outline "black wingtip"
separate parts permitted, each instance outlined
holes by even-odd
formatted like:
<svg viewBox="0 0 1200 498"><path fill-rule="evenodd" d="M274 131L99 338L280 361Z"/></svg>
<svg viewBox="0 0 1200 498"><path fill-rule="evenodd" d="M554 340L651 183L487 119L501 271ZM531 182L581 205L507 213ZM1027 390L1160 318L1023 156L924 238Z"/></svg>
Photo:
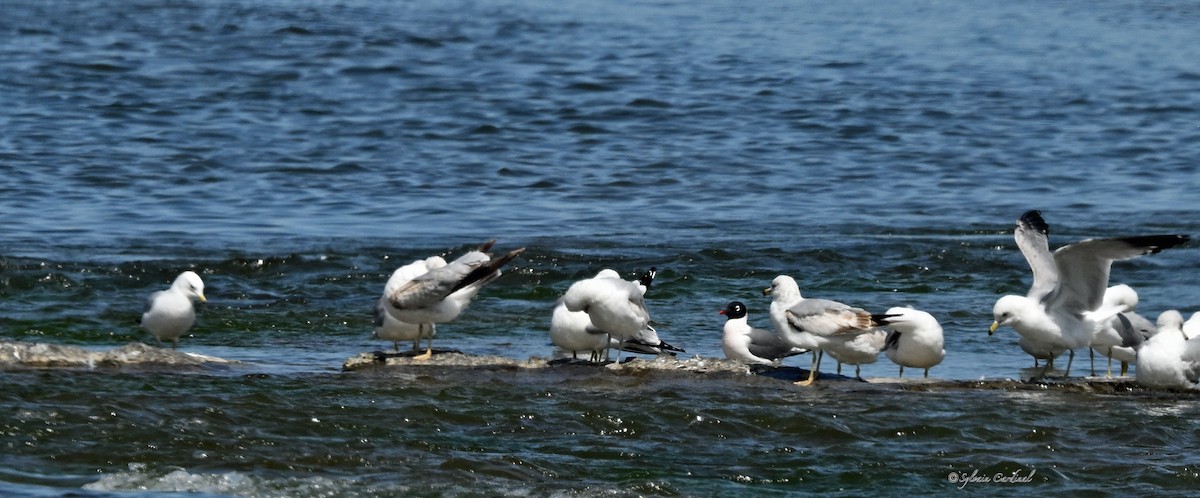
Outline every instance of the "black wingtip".
<svg viewBox="0 0 1200 498"><path fill-rule="evenodd" d="M871 319L872 323L877 326L885 326L890 323L887 319L895 317L902 315L896 314L872 314Z"/></svg>
<svg viewBox="0 0 1200 498"><path fill-rule="evenodd" d="M1156 254L1164 250L1182 245L1190 241L1190 236L1186 235L1173 234L1171 235L1155 235L1127 237L1120 239L1136 247L1142 248L1150 254Z"/></svg>
<svg viewBox="0 0 1200 498"><path fill-rule="evenodd" d="M677 347L664 342L660 342L657 347L665 351L670 351L682 353L687 352L683 348Z"/></svg>
<svg viewBox="0 0 1200 498"><path fill-rule="evenodd" d="M525 251L524 247L513 250L503 256L491 260L486 264L472 271L455 285L448 293L452 293L485 278L494 278L494 274L503 266Z"/></svg>
<svg viewBox="0 0 1200 498"><path fill-rule="evenodd" d="M1048 235L1049 228L1048 225L1043 218L1039 210L1029 210L1022 215L1018 221L1018 223L1027 225L1040 232L1040 233Z"/></svg>
<svg viewBox="0 0 1200 498"><path fill-rule="evenodd" d="M898 347L898 343L901 335L901 333L897 331L892 331L887 337L885 341L885 345L883 350L890 350Z"/></svg>

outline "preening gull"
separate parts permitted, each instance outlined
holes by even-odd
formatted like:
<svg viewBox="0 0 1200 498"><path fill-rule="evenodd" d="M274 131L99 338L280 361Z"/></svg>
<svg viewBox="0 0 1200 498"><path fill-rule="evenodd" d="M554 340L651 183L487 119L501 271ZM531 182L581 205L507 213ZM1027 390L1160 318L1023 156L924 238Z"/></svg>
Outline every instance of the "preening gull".
<svg viewBox="0 0 1200 498"><path fill-rule="evenodd" d="M1168 310L1159 315L1157 322L1158 332L1144 343L1139 350L1136 374L1136 381L1141 385L1158 388L1194 388L1200 376L1200 340L1189 340L1182 329L1183 316L1177 310Z"/></svg>
<svg viewBox="0 0 1200 498"><path fill-rule="evenodd" d="M204 283L194 271L185 271L178 276L167 290L154 292L148 299L146 309L139 321L142 328L151 333L161 344L164 339L172 342L172 348L177 348L180 337L191 328L195 320L195 313L192 300L196 299L203 303L207 301L204 295Z"/></svg>
<svg viewBox="0 0 1200 498"><path fill-rule="evenodd" d="M563 350L571 352L573 358L578 358L578 352L590 352L590 361L596 362L601 360L601 352L613 348L631 352L650 354L675 354L656 345L661 342L656 335L652 337L648 332L635 338L634 342L623 344L610 337L608 333L593 324L586 311L569 311L561 298L552 311L550 330L550 336L553 344ZM651 286L657 270L653 266L632 283L638 287L640 293L644 295ZM613 278L620 279L620 275L614 270L604 269L593 278Z"/></svg>
<svg viewBox="0 0 1200 498"><path fill-rule="evenodd" d="M646 286L623 280L616 272L609 270L592 278L578 281L570 286L560 301L561 305L569 312L584 312L597 331L601 331L620 344L622 349L644 347L660 351L684 351L662 341L651 324L650 316L645 304L643 293Z"/></svg>
<svg viewBox="0 0 1200 498"><path fill-rule="evenodd" d="M412 341L414 354L418 352L421 339L425 338L429 339L429 349L432 349L432 339L436 332L435 324L431 323L415 324L402 321L396 318L387 311L388 303L388 296L417 277L429 271L447 265L443 258L436 256L425 259L414 261L395 270L385 285L384 290L374 309L374 337L383 340L392 341L396 352L399 352L399 341Z"/></svg>
<svg viewBox="0 0 1200 498"><path fill-rule="evenodd" d="M993 308L994 321L989 330L989 335L1002 325L1010 326L1038 350L1067 350L1070 355L1064 377L1068 377L1075 349L1089 346L1095 330L1110 318L1125 310L1123 306L1102 308L1102 297L1108 285L1109 270L1112 262L1158 252L1188 242L1186 235L1158 235L1086 240L1064 246L1051 253L1048 246L1048 226L1038 210L1027 211L1018 221L1013 237L1033 272L1033 283L1026 296L1007 295L998 300Z"/></svg>
<svg viewBox="0 0 1200 498"><path fill-rule="evenodd" d="M724 309L718 312L728 318L724 325L722 346L726 358L746 363L772 365L786 357L805 353L807 350L793 346L777 334L767 330L752 327L748 322L748 310L742 302L733 301Z"/></svg>
<svg viewBox="0 0 1200 498"><path fill-rule="evenodd" d="M899 366L899 377L903 376L904 367L922 368L926 378L930 368L941 363L945 355L943 330L938 321L929 313L908 307L894 307L887 310L885 314L877 316L876 322L892 330L886 339L885 353L888 358Z"/></svg>
<svg viewBox="0 0 1200 498"><path fill-rule="evenodd" d="M1155 324L1134 311L1139 303L1139 297L1135 290L1124 284L1110 286L1104 293L1102 308L1121 306L1127 310L1112 317L1098 327L1091 343L1091 352L1100 354L1108 358L1107 377L1112 377L1112 360L1115 359L1120 362L1120 376L1126 376L1130 363L1136 363L1137 348L1157 331ZM1095 372L1093 360L1092 376Z"/></svg>
<svg viewBox="0 0 1200 498"><path fill-rule="evenodd" d="M771 286L763 290L764 295L773 296L770 312L772 322L777 332L789 342L792 346L815 351L809 378L795 383L804 386L811 385L817 378L821 358L824 352L835 350L846 359L857 361L872 354L860 354L863 345L872 343L871 338L859 340L862 334L880 334L868 312L839 302L822 299L806 299L802 297L797 283L791 276L781 275L773 279ZM873 353L876 358L883 346L882 337Z"/></svg>
<svg viewBox="0 0 1200 498"><path fill-rule="evenodd" d="M447 264L440 258L426 260L428 270L414 277L386 295L385 311L397 320L411 324L427 324L446 323L455 319L470 303L472 298L485 286L501 275L501 267L523 252L524 248L515 249L495 259L488 252L496 241L492 240ZM420 360L429 359L432 355L431 338L430 345L425 354L413 358Z"/></svg>

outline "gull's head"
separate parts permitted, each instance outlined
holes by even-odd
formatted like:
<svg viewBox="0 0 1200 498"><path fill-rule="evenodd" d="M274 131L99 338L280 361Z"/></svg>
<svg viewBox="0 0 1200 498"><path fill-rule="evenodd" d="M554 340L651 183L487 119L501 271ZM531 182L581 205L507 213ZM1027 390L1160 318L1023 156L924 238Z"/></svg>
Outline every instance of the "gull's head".
<svg viewBox="0 0 1200 498"><path fill-rule="evenodd" d="M201 303L206 302L206 298L204 295L204 284L199 275L192 271L185 271L177 277L172 285L173 288L192 298L198 299Z"/></svg>
<svg viewBox="0 0 1200 498"><path fill-rule="evenodd" d="M1186 336L1182 329L1184 322L1181 312L1175 310L1168 310L1161 313L1158 317L1156 323L1158 329L1158 333L1169 333L1176 332L1182 334L1186 340Z"/></svg>
<svg viewBox="0 0 1200 498"><path fill-rule="evenodd" d="M1126 307L1126 311L1134 311L1139 302L1139 298L1137 292L1131 287L1125 284L1119 284L1106 289L1103 298L1103 307L1115 307L1123 305Z"/></svg>
<svg viewBox="0 0 1200 498"><path fill-rule="evenodd" d="M737 300L729 303L725 309L719 311L719 314L723 314L729 319L745 318L747 314L747 309L745 305Z"/></svg>
<svg viewBox="0 0 1200 498"><path fill-rule="evenodd" d="M1031 304L1029 298L1024 296L1006 295L998 300L995 304L993 310L994 321L989 330L989 335L991 335L1001 326L1011 326L1015 323L1020 321L1022 315L1025 309Z"/></svg>
<svg viewBox="0 0 1200 498"><path fill-rule="evenodd" d="M774 296L774 301L785 301L800 298L800 291L798 285L794 278L786 275L779 275L773 279L771 286L764 289L762 294Z"/></svg>

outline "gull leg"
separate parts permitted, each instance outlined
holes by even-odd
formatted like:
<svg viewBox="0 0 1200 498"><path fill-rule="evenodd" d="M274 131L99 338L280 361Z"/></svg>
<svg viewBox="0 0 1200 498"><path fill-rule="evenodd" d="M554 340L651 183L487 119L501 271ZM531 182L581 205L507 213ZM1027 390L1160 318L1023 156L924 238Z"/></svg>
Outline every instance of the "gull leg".
<svg viewBox="0 0 1200 498"><path fill-rule="evenodd" d="M1108 364L1107 369L1106 378L1112 378L1112 345L1108 349Z"/></svg>
<svg viewBox="0 0 1200 498"><path fill-rule="evenodd" d="M810 374L807 380L794 382L794 384L800 386L811 386L816 381L819 368L820 360L823 355L823 351L818 350L818 353L814 356L810 371Z"/></svg>
<svg viewBox="0 0 1200 498"><path fill-rule="evenodd" d="M855 365L856 369L856 379L859 380L864 380L861 376L861 365Z"/></svg>
<svg viewBox="0 0 1200 498"><path fill-rule="evenodd" d="M927 378L928 378L928 374L929 370L927 367L925 370L924 368L924 377Z"/></svg>
<svg viewBox="0 0 1200 498"><path fill-rule="evenodd" d="M837 367L837 374L840 375L842 374L842 363L839 361L838 360Z"/></svg>
<svg viewBox="0 0 1200 498"><path fill-rule="evenodd" d="M1044 379L1048 373L1053 367L1052 361L1047 361L1041 373L1038 378L1040 380Z"/></svg>
<svg viewBox="0 0 1200 498"><path fill-rule="evenodd" d="M1065 380L1069 378L1069 374L1072 363L1073 363L1074 351L1073 349L1068 350L1070 354L1068 364L1065 372L1063 378Z"/></svg>
<svg viewBox="0 0 1200 498"><path fill-rule="evenodd" d="M902 378L903 376L904 366L900 364L899 369L899 376L897 377Z"/></svg>
<svg viewBox="0 0 1200 498"><path fill-rule="evenodd" d="M1091 376L1094 377L1096 376L1095 368L1094 363L1094 349L1090 347L1087 349L1089 350L1089 354L1091 366Z"/></svg>
<svg viewBox="0 0 1200 498"><path fill-rule="evenodd" d="M1129 364L1126 362L1122 361L1120 365L1120 374L1121 378L1126 376L1128 372L1128 368Z"/></svg>
<svg viewBox="0 0 1200 498"><path fill-rule="evenodd" d="M428 348L424 354L419 355L412 358L415 361L429 361L432 357L432 334L429 338ZM419 324L418 343L420 338L423 333L425 324Z"/></svg>

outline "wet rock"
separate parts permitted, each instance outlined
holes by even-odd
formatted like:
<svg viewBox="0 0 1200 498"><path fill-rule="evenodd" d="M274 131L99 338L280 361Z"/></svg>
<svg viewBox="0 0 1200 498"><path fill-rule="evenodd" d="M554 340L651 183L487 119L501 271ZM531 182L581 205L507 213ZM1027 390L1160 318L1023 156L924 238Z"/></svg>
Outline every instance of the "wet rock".
<svg viewBox="0 0 1200 498"><path fill-rule="evenodd" d="M83 368L137 366L150 366L195 367L213 365L230 365L238 362L220 358L175 350L161 348L138 343L132 343L107 351L92 351L76 346L8 341L0 341L0 368Z"/></svg>

